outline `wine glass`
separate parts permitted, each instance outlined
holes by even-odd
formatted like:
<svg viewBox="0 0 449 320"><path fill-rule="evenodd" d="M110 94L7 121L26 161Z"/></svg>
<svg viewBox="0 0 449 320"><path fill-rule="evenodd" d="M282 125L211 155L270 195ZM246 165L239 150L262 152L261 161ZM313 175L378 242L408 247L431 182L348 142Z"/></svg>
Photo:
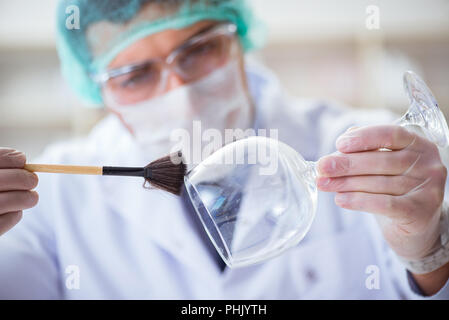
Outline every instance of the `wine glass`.
<svg viewBox="0 0 449 320"><path fill-rule="evenodd" d="M239 267L254 264L276 256L299 243L309 230L315 216L317 203L317 189L315 180L317 176L316 162L304 161L302 156L291 147L279 141L265 137L255 136L239 140L224 146L203 161L185 176L185 186L191 201L209 237L222 258L229 267ZM404 86L410 101L410 107L406 114L395 123L402 126L413 125L420 126L428 138L442 148L448 146L449 132L446 121L438 106L434 97L423 81L413 72L408 71L404 75Z"/></svg>

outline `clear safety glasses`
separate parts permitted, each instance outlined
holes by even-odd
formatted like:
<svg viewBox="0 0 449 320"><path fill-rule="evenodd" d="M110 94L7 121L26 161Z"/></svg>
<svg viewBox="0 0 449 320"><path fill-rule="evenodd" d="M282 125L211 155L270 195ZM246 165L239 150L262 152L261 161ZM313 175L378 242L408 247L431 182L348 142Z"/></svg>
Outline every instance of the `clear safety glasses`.
<svg viewBox="0 0 449 320"><path fill-rule="evenodd" d="M224 65L230 58L235 41L235 36L237 29L234 24L226 23L221 23L197 34L172 52L164 59L154 59L106 71L92 76L94 80L101 85L106 95L120 105L128 105L144 101L164 93L166 89L168 77L171 72L174 72L182 78L186 83L195 81L200 79L219 67Z"/></svg>

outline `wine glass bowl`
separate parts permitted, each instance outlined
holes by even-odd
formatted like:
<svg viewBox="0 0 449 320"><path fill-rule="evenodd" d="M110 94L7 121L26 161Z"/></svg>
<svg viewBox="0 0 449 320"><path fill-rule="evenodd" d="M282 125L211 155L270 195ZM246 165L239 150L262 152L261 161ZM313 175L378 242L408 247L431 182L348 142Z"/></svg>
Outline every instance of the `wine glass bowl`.
<svg viewBox="0 0 449 320"><path fill-rule="evenodd" d="M315 169L294 150L282 142L267 138L255 136L236 141L218 150L192 170L185 178L186 189L201 221L218 252L229 267L237 267L252 264L270 258L299 243L309 229L314 217L316 209L317 190L315 182ZM267 158L260 155L265 152L271 160L276 161L274 170L267 170ZM230 162L224 159L230 154L239 155L240 159L234 157Z"/></svg>

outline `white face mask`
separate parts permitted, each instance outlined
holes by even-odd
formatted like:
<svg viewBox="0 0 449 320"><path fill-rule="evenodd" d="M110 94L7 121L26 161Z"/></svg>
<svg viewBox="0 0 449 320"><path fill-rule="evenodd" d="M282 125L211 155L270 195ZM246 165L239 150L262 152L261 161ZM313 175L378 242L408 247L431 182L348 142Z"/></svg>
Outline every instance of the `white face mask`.
<svg viewBox="0 0 449 320"><path fill-rule="evenodd" d="M154 159L169 154L177 146L181 149L189 148L198 142L193 142L188 145L180 145L179 141L171 141L171 135L176 130L183 129L189 133L190 137L194 137L193 130L193 121L200 121L202 131L213 128L219 130L224 138L224 129L249 129L252 124L252 118L250 101L244 87L238 61L233 60L223 67L214 71L205 77L193 83L185 85L170 91L166 94L134 105L118 106L112 102L106 101L109 107L121 116L123 120L133 132L134 137L141 148L145 156ZM189 149L186 153L193 154Z"/></svg>

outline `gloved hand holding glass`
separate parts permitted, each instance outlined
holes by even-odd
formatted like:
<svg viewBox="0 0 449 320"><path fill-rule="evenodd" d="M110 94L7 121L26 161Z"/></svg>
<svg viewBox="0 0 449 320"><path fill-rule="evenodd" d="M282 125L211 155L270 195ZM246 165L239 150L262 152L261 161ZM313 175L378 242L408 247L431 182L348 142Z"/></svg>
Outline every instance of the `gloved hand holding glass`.
<svg viewBox="0 0 449 320"><path fill-rule="evenodd" d="M317 197L316 179L318 174L316 163L306 161L294 150L281 142L262 137L250 137L227 145L205 160L185 177L185 182L189 195L208 234L224 261L231 267L246 266L276 256L300 242L309 229L315 216ZM404 85L409 97L411 105L407 113L397 122L400 126L417 125L423 129L427 138L441 147L447 147L449 140L449 131L445 120L431 92L420 78L410 71L404 74ZM275 173L269 175L261 174L264 165L257 159L261 149L264 154L276 155L278 166ZM240 153L241 159L233 162L225 161Z"/></svg>

